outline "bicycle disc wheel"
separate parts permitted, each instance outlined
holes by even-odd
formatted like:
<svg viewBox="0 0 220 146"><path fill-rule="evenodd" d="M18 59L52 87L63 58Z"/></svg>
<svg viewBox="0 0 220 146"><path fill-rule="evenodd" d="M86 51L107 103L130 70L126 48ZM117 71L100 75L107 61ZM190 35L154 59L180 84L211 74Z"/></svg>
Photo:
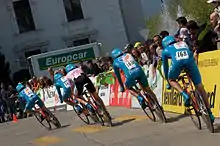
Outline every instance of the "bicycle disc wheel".
<svg viewBox="0 0 220 146"><path fill-rule="evenodd" d="M53 124L56 128L60 128L61 126L60 122L59 121L53 113L48 109L45 110L47 111L43 111L48 114L50 121L50 122L54 123Z"/></svg>
<svg viewBox="0 0 220 146"><path fill-rule="evenodd" d="M51 130L51 125L49 121L48 121L44 118L43 118L42 114L38 113L40 112L35 112L34 114L38 122L47 129L50 130Z"/></svg>
<svg viewBox="0 0 220 146"><path fill-rule="evenodd" d="M152 107L153 104L151 100L146 100L145 98L147 97L145 96L144 95L145 99L144 97L145 101L146 106L147 105L144 109L142 106L141 107L144 112L147 116L148 118L154 122L156 121L156 118L153 111L153 105ZM140 103L139 101L140 106L141 104Z"/></svg>
<svg viewBox="0 0 220 146"><path fill-rule="evenodd" d="M214 133L214 129L213 122L212 122L210 117L209 114L208 110L201 95L197 90L196 92L197 98L196 98L199 108L199 110L203 119L203 120L205 123L207 127L211 133Z"/></svg>
<svg viewBox="0 0 220 146"><path fill-rule="evenodd" d="M162 108L158 102L157 99L154 98L151 94L147 93L148 97L148 100L151 101L152 104L150 105L153 105L153 112L155 112L157 116L160 120L161 122L165 122L166 124L167 119L166 121L166 117Z"/></svg>
<svg viewBox="0 0 220 146"><path fill-rule="evenodd" d="M88 110L83 106L82 105L83 109L83 111L84 112L80 113L76 110L75 106L73 106L73 109L76 114L85 124L89 125L90 123L88 116L84 113L87 112L84 110Z"/></svg>
<svg viewBox="0 0 220 146"><path fill-rule="evenodd" d="M191 105L193 106L188 107L187 110L189 113L190 117L194 124L197 128L197 129L201 130L202 129L201 124L200 115L198 105L196 101L196 99L194 95L195 95L195 91L193 95L190 95L194 97L191 97ZM195 113L192 112L193 110L194 112Z"/></svg>

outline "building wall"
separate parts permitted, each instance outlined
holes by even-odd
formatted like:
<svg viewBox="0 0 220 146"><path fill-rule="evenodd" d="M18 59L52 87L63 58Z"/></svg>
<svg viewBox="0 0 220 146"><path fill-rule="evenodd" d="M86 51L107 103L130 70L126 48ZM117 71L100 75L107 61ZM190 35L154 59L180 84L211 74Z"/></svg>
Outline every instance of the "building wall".
<svg viewBox="0 0 220 146"><path fill-rule="evenodd" d="M132 42L140 41L144 41L144 37L143 36L142 37L140 32L144 29L146 28L145 23L144 13L143 12L141 0L120 0L121 8L125 24L126 29L127 31L129 42L134 43Z"/></svg>
<svg viewBox="0 0 220 146"><path fill-rule="evenodd" d="M81 0L81 3L85 19L68 23L63 3L63 0L30 0L30 3L35 24L36 28L36 31L32 31L25 33L19 34L14 12L12 4L12 0L0 0L0 17L1 21L0 26L0 42L1 50L5 55L7 60L10 62L12 71L12 73L24 67L25 63L24 51L34 50L40 48L42 52L43 52L65 48L74 40L81 39L87 37L89 37L91 41L95 41L103 43L103 48L102 53L105 54L111 51L113 47L122 47L128 42L124 24L118 0Z"/></svg>

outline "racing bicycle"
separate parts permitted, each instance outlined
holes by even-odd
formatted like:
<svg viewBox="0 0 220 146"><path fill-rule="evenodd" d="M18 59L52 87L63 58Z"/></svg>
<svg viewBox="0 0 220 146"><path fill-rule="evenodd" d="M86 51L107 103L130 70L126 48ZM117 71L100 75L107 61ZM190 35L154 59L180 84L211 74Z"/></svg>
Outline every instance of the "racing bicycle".
<svg viewBox="0 0 220 146"><path fill-rule="evenodd" d="M56 117L49 109L45 107L45 108L36 107L37 102L39 102L37 99L34 109L34 115L39 123L47 129L50 130L52 129L51 122L56 128L60 128L61 126L60 122L59 121Z"/></svg>
<svg viewBox="0 0 220 146"><path fill-rule="evenodd" d="M210 118L209 114L208 109L205 104L204 100L202 96L199 92L199 91L195 89L191 80L187 72L184 72L183 74L179 76L178 81L178 82L182 83L182 87L190 96L191 101L189 102L191 103L190 107L187 107L186 110L190 116L192 121L193 121L194 125L200 130L202 129L200 116L202 118L210 132L213 133L214 133L214 128L213 123Z"/></svg>
<svg viewBox="0 0 220 146"><path fill-rule="evenodd" d="M145 105L147 106L143 107L141 105L141 107L144 112L148 117L151 120L155 122L156 122L156 116L154 115L158 115L157 116L161 122L165 122L166 123L167 121L166 116L165 116L163 108L161 107L158 101L152 94L153 93L149 93L138 87L138 84L136 84L131 90L135 92L139 95L140 95L144 98L145 102ZM135 82L138 83L138 81ZM140 84L139 85L140 87Z"/></svg>
<svg viewBox="0 0 220 146"><path fill-rule="evenodd" d="M96 100L88 91L86 87L87 85L86 83L83 88L84 88L83 93L83 98L89 103L90 103L94 110L94 113L90 113L91 117L94 121L95 122L99 122L103 127L105 124L106 123L109 125L107 126L112 126L112 121L110 116L107 112L107 110L106 112L103 106L102 108L102 105L98 102ZM89 109L88 111L90 112Z"/></svg>

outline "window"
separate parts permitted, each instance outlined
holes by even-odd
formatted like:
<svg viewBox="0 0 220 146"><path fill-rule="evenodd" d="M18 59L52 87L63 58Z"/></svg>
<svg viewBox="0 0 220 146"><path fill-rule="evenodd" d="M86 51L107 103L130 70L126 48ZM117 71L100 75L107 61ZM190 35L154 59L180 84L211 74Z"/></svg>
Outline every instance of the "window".
<svg viewBox="0 0 220 146"><path fill-rule="evenodd" d="M89 44L90 43L89 38L84 38L86 39L82 39L74 41L73 42L73 46L77 46Z"/></svg>
<svg viewBox="0 0 220 146"><path fill-rule="evenodd" d="M18 28L19 28L19 32L22 33L30 31L35 30L35 26L32 14L31 9L29 2L29 0L18 0L13 2L13 6L17 22Z"/></svg>
<svg viewBox="0 0 220 146"><path fill-rule="evenodd" d="M68 22L69 22L82 19L84 18L81 5L80 0L63 0L65 9Z"/></svg>
<svg viewBox="0 0 220 146"><path fill-rule="evenodd" d="M34 55L41 54L41 50L39 49L35 49L37 50L28 51L24 52L26 53L24 54L26 59L31 56Z"/></svg>

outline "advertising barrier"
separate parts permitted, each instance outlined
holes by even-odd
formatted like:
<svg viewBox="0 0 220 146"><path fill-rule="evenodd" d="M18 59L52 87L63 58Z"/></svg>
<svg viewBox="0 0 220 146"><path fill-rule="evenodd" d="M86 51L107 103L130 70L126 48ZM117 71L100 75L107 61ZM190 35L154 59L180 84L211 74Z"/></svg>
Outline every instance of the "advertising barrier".
<svg viewBox="0 0 220 146"><path fill-rule="evenodd" d="M210 104L212 108L213 114L217 117L219 117L220 115L220 89L219 91L220 83L220 74L219 76L220 70L220 50L216 51L214 51L203 53L199 56L199 60L198 64L202 78L203 83L208 94Z"/></svg>
<svg viewBox="0 0 220 146"><path fill-rule="evenodd" d="M208 94L209 100L214 116L219 117L220 115L220 91L216 88L220 86L220 78L219 74L220 70L220 51L212 51L210 52L203 53L199 55L198 66L202 77L202 81L206 90ZM164 80L163 97L163 107L165 111L168 111L178 113L183 113L185 112L185 108L183 104L183 97L176 91L172 88L171 90L167 90L166 87L167 82L165 81Z"/></svg>

